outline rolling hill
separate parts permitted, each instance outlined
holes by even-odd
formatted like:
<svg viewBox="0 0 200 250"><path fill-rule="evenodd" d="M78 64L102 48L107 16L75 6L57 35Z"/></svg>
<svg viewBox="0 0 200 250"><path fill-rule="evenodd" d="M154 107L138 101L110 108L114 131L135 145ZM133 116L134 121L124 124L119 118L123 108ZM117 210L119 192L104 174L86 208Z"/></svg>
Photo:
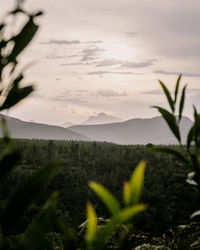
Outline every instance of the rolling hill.
<svg viewBox="0 0 200 250"><path fill-rule="evenodd" d="M4 115L0 115L0 119L3 116L6 118L9 131L12 138L18 138L39 139L45 139L66 140L74 140L89 141L90 139L78 133L68 129L56 126L54 126L43 124L32 122L26 122L19 119L18 119ZM0 125L0 135L2 138L2 129Z"/></svg>
<svg viewBox="0 0 200 250"><path fill-rule="evenodd" d="M99 125L82 125L72 126L67 128L74 132L79 133L95 141L102 141L111 142L119 144L145 144L149 143L158 144L178 144L175 138L167 126L165 122L161 116L145 119L133 119L123 122ZM186 136L188 131L192 124L192 122L188 117L183 117L181 123L181 132L183 139L183 143L186 139Z"/></svg>

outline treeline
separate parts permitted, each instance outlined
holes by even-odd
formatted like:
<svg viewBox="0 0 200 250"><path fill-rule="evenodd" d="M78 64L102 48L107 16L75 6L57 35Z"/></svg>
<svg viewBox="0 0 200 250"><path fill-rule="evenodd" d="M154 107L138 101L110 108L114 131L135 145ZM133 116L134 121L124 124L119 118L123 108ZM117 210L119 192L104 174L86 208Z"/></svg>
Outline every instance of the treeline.
<svg viewBox="0 0 200 250"><path fill-rule="evenodd" d="M142 202L149 206L146 211L135 217L133 224L135 228L157 235L161 234L168 229L177 225L188 223L190 214L197 209L199 200L198 195L194 188L187 184L185 180L187 175L191 170L179 163L168 155L157 154L147 152L147 148L153 146L150 144L145 146L137 145L130 145L124 146L107 143L62 141L26 140L19 139L14 141L17 149L22 153L23 157L20 164L12 173L8 180L7 185L1 192L1 197L6 197L6 194L16 186L21 183L40 166L54 159L59 159L62 163L62 167L49 184L41 192L34 203L24 217L16 234L20 234L23 230L28 222L39 212L42 205L54 190L59 190L59 202L57 212L57 217L60 217L71 226L76 229L86 218L86 205L87 201L91 201L94 205L98 215L105 218L109 217L108 213L102 203L99 199L88 186L88 182L92 180L102 184L112 192L119 200L122 196L122 185L129 178L139 161L144 160L148 163L145 175L145 180L142 198ZM51 231L57 231L56 224L51 227ZM180 150L184 150L177 147Z"/></svg>

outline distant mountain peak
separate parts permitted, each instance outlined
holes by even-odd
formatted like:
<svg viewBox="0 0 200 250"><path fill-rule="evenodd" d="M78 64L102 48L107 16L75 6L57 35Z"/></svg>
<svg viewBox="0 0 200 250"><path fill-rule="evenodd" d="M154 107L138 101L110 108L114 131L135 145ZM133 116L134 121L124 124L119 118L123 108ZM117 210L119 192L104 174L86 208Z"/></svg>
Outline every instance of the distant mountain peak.
<svg viewBox="0 0 200 250"><path fill-rule="evenodd" d="M89 138L94 141L103 141L115 143L120 144L146 144L150 143L155 144L177 144L178 142L161 116L149 118L136 118L121 122L106 124L99 124L83 126L84 125L74 126L68 128L73 131L81 134ZM182 141L185 143L186 142L187 134L191 127L193 123L190 119L186 117L182 117L181 123L180 124L180 128L182 137Z"/></svg>
<svg viewBox="0 0 200 250"><path fill-rule="evenodd" d="M84 125L89 125L104 124L113 123L122 122L122 119L111 115L109 115L103 112L100 112L99 114L91 116L85 121L81 124Z"/></svg>

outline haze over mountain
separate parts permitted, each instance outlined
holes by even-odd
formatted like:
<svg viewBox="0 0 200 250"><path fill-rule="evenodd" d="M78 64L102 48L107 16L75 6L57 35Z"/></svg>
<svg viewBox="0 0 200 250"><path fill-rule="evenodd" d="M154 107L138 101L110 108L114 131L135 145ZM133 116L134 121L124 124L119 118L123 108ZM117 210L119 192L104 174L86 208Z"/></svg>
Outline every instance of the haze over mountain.
<svg viewBox="0 0 200 250"><path fill-rule="evenodd" d="M109 115L103 112L100 113L95 116L90 116L87 120L82 123L82 125L91 125L104 124L113 123L122 122L122 119L111 115Z"/></svg>
<svg viewBox="0 0 200 250"><path fill-rule="evenodd" d="M81 134L95 141L102 141L111 142L119 144L145 144L149 143L158 144L178 144L174 136L170 130L161 116L158 117L156 117L145 119L133 119L123 122L109 124L97 125L81 125L69 127L68 129ZM187 117L183 117L181 123L181 132L184 143L186 139L186 134L192 125L192 121Z"/></svg>
<svg viewBox="0 0 200 250"><path fill-rule="evenodd" d="M67 140L74 140L89 141L89 139L84 136L83 136L76 132L74 132L65 128L49 125L32 122L27 122L11 117L3 115L6 119L8 127L11 137L16 138L40 139L46 139ZM2 128L0 125L0 136L2 136ZM0 115L0 118L2 118L2 115Z"/></svg>
<svg viewBox="0 0 200 250"><path fill-rule="evenodd" d="M71 122L66 122L62 124L61 127L67 128L71 126L78 125Z"/></svg>
<svg viewBox="0 0 200 250"><path fill-rule="evenodd" d="M149 143L158 144L178 144L175 138L164 121L162 117L156 117L144 119L139 118L130 120L123 122L111 123L107 124L87 125L80 125L72 126L68 128L43 124L32 122L27 122L8 116L3 116L6 117L8 128L12 137L15 138L42 139L74 140L89 141L102 141L115 143L120 144L145 144ZM192 121L188 117L183 117L181 123L181 132L183 140L183 144L185 142L187 133L192 125ZM2 129L0 126L0 136L2 136ZM0 114L0 119L2 116Z"/></svg>

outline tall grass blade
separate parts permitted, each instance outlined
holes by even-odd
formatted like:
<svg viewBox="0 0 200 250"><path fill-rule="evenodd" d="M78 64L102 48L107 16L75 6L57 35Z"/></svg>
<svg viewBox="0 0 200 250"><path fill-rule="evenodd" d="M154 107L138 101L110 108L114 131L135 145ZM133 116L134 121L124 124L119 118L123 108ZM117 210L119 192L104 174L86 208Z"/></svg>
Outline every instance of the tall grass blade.
<svg viewBox="0 0 200 250"><path fill-rule="evenodd" d="M172 132L175 136L180 143L181 141L180 131L178 126L176 122L176 117L168 111L160 107L156 106L153 107L158 109L158 110L161 114L164 119L167 123Z"/></svg>
<svg viewBox="0 0 200 250"><path fill-rule="evenodd" d="M184 106L185 98L185 93L187 85L185 85L182 91L182 92L179 108L179 123L181 119L182 118L182 114Z"/></svg>
<svg viewBox="0 0 200 250"><path fill-rule="evenodd" d="M176 104L178 93L180 82L182 75L183 74L180 74L177 80L175 90L174 103L175 104Z"/></svg>
<svg viewBox="0 0 200 250"><path fill-rule="evenodd" d="M165 85L162 81L159 81L160 84L167 98L167 99L173 113L175 111L174 104L174 103L171 96L169 91Z"/></svg>

